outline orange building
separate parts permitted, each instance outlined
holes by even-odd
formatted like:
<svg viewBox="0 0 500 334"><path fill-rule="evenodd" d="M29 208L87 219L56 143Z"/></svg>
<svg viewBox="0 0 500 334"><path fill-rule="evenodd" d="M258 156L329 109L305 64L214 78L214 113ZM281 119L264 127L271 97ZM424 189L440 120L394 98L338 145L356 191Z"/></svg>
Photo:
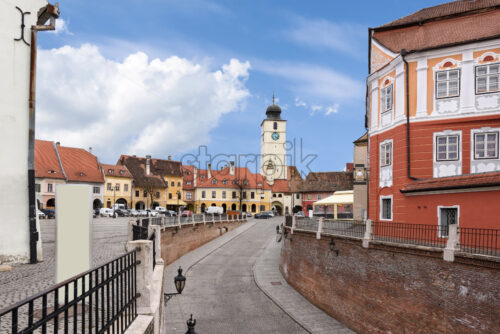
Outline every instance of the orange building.
<svg viewBox="0 0 500 334"><path fill-rule="evenodd" d="M500 156L499 152L500 114L500 0L478 0L474 1L457 1L424 9L379 27L370 29L369 68L370 72L367 81L367 126L369 130L369 218L375 221L445 225L454 224L464 227L500 228L498 203L500 203Z"/></svg>

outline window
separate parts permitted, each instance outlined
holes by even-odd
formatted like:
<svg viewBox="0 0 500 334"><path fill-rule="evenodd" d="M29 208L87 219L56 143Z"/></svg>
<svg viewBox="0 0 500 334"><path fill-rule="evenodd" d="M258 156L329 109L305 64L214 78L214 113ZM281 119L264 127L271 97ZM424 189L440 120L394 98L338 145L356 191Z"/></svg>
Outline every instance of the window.
<svg viewBox="0 0 500 334"><path fill-rule="evenodd" d="M112 184L111 183L107 183L107 190L112 190Z"/></svg>
<svg viewBox="0 0 500 334"><path fill-rule="evenodd" d="M223 184L227 184L227 179L223 179Z"/></svg>
<svg viewBox="0 0 500 334"><path fill-rule="evenodd" d="M53 184L49 183L47 185L47 192L53 192Z"/></svg>
<svg viewBox="0 0 500 334"><path fill-rule="evenodd" d="M279 195L278 193L278 197L281 198L282 196L281 192Z"/></svg>
<svg viewBox="0 0 500 334"><path fill-rule="evenodd" d="M300 194L297 193L296 195L296 199L300 199Z"/></svg>
<svg viewBox="0 0 500 334"><path fill-rule="evenodd" d="M201 196L202 198L206 198L206 191L202 191Z"/></svg>
<svg viewBox="0 0 500 334"><path fill-rule="evenodd" d="M112 169L108 169L108 173L111 175L115 174L114 173L114 170Z"/></svg>
<svg viewBox="0 0 500 334"><path fill-rule="evenodd" d="M143 191L143 197L147 197L147 191Z"/></svg>
<svg viewBox="0 0 500 334"><path fill-rule="evenodd" d="M389 142L381 145L380 159L380 163L381 167L388 166L392 164L392 142Z"/></svg>
<svg viewBox="0 0 500 334"><path fill-rule="evenodd" d="M248 180L245 179L244 181L244 185L248 185L248 183L249 185Z"/></svg>
<svg viewBox="0 0 500 334"><path fill-rule="evenodd" d="M216 191L212 191L212 199L215 199L216 197Z"/></svg>
<svg viewBox="0 0 500 334"><path fill-rule="evenodd" d="M190 175L190 171L188 169L185 173L186 175Z"/></svg>
<svg viewBox="0 0 500 334"><path fill-rule="evenodd" d="M321 194L318 194L317 197L318 200L321 200Z"/></svg>
<svg viewBox="0 0 500 334"><path fill-rule="evenodd" d="M393 106L393 85L391 84L381 90L381 99L382 113L392 110Z"/></svg>
<svg viewBox="0 0 500 334"><path fill-rule="evenodd" d="M500 91L499 83L500 79L500 63L485 65L476 67L476 94L496 92Z"/></svg>
<svg viewBox="0 0 500 334"><path fill-rule="evenodd" d="M262 183L260 181L258 184L258 187L262 187Z"/></svg>
<svg viewBox="0 0 500 334"><path fill-rule="evenodd" d="M95 194L99 194L100 192L100 187L96 186L94 186L93 189L93 193Z"/></svg>
<svg viewBox="0 0 500 334"><path fill-rule="evenodd" d="M122 170L118 173L120 173L120 175L125 175L125 171Z"/></svg>
<svg viewBox="0 0 500 334"><path fill-rule="evenodd" d="M181 182L179 181L177 184L178 188L179 187L181 186Z"/></svg>
<svg viewBox="0 0 500 334"><path fill-rule="evenodd" d="M137 189L135 192L135 196L138 197L140 196L140 193Z"/></svg>
<svg viewBox="0 0 500 334"><path fill-rule="evenodd" d="M127 192L128 192L128 184L125 184L124 187L124 191Z"/></svg>
<svg viewBox="0 0 500 334"><path fill-rule="evenodd" d="M156 192L155 195L155 196L158 200L160 197L160 192Z"/></svg>
<svg viewBox="0 0 500 334"><path fill-rule="evenodd" d="M251 199L254 199L255 198L255 194L256 193L252 192L250 194Z"/></svg>
<svg viewBox="0 0 500 334"><path fill-rule="evenodd" d="M498 132L490 132L488 133L478 133L474 134L474 153L475 159L498 159Z"/></svg>
<svg viewBox="0 0 500 334"><path fill-rule="evenodd" d="M308 194L307 197L308 200L311 200L312 199L312 195L310 194Z"/></svg>
<svg viewBox="0 0 500 334"><path fill-rule="evenodd" d="M387 197L385 198L381 198L381 220L392 220L392 197Z"/></svg>
<svg viewBox="0 0 500 334"><path fill-rule="evenodd" d="M172 193L169 193L168 196L169 199L172 199Z"/></svg>
<svg viewBox="0 0 500 334"><path fill-rule="evenodd" d="M41 185L39 184L35 184L35 192L39 192L37 193L41 192Z"/></svg>
<svg viewBox="0 0 500 334"><path fill-rule="evenodd" d="M273 194L272 198L273 197L276 197L277 195L278 194Z"/></svg>
<svg viewBox="0 0 500 334"><path fill-rule="evenodd" d="M186 183L187 185L191 185L191 181L187 181Z"/></svg>
<svg viewBox="0 0 500 334"><path fill-rule="evenodd" d="M174 187L175 185L175 181L171 181L171 187Z"/></svg>
<svg viewBox="0 0 500 334"><path fill-rule="evenodd" d="M232 198L235 199L236 199L236 193L234 190L232 193Z"/></svg>
<svg viewBox="0 0 500 334"><path fill-rule="evenodd" d="M436 155L437 153L436 160L439 161L451 161L459 159L458 154L458 146L459 140L458 135L450 135L446 136L436 136Z"/></svg>
<svg viewBox="0 0 500 334"><path fill-rule="evenodd" d="M436 98L443 98L454 97L459 96L460 78L460 71L457 69L453 70L442 71L436 72Z"/></svg>
<svg viewBox="0 0 500 334"><path fill-rule="evenodd" d="M191 192L187 192L186 195L186 199L188 200L192 200L192 193Z"/></svg>
<svg viewBox="0 0 500 334"><path fill-rule="evenodd" d="M263 211L265 211L265 205L260 205L260 209L261 213Z"/></svg>
<svg viewBox="0 0 500 334"><path fill-rule="evenodd" d="M458 220L458 207L449 207L447 208L439 207L439 237L448 237L449 227L449 225L456 224L457 224Z"/></svg>
<svg viewBox="0 0 500 334"><path fill-rule="evenodd" d="M273 125L273 129L276 130L278 129L278 125L277 122L274 122Z"/></svg>
<svg viewBox="0 0 500 334"><path fill-rule="evenodd" d="M215 179L213 179L212 182L212 184L217 184L217 180Z"/></svg>
<svg viewBox="0 0 500 334"><path fill-rule="evenodd" d="M260 197L262 198L260 199L264 199L265 198L265 194L263 192Z"/></svg>
<svg viewBox="0 0 500 334"><path fill-rule="evenodd" d="M247 197L247 193L246 192L242 192L243 196L243 199L246 199Z"/></svg>
<svg viewBox="0 0 500 334"><path fill-rule="evenodd" d="M115 190L118 191L120 190L120 184L116 184L115 186Z"/></svg>
<svg viewBox="0 0 500 334"><path fill-rule="evenodd" d="M226 199L226 191L222 191L222 198L225 199Z"/></svg>

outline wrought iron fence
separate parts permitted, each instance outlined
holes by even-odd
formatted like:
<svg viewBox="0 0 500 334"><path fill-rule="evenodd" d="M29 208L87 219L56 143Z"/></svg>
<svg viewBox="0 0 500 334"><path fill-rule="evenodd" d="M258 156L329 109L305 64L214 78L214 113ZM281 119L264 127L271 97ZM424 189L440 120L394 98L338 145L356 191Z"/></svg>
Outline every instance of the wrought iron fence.
<svg viewBox="0 0 500 334"><path fill-rule="evenodd" d="M285 226L290 227L292 227L293 223L293 217L290 215L286 215L285 218Z"/></svg>
<svg viewBox="0 0 500 334"><path fill-rule="evenodd" d="M475 254L479 254L493 256L500 256L500 230L494 229L471 228L459 227L460 250L464 252Z"/></svg>
<svg viewBox="0 0 500 334"><path fill-rule="evenodd" d="M194 221L197 222L202 222L203 220L203 214L193 214L194 218Z"/></svg>
<svg viewBox="0 0 500 334"><path fill-rule="evenodd" d="M373 239L386 242L407 244L424 246L441 248L445 248L448 237L448 227L446 226L421 224L401 223L393 222L373 222Z"/></svg>
<svg viewBox="0 0 500 334"><path fill-rule="evenodd" d="M346 236L358 238L362 239L364 236L366 228L365 222L362 220L349 220L351 219L342 220L324 219L323 226L323 233L328 234Z"/></svg>
<svg viewBox="0 0 500 334"><path fill-rule="evenodd" d="M160 225L161 227L162 223L164 217L154 217L150 218L151 225Z"/></svg>
<svg viewBox="0 0 500 334"><path fill-rule="evenodd" d="M187 224L192 223L192 218L189 216L181 216L180 219L181 224Z"/></svg>
<svg viewBox="0 0 500 334"><path fill-rule="evenodd" d="M138 240L147 239L148 237L148 229L149 228L138 225L132 225L133 239L134 240Z"/></svg>
<svg viewBox="0 0 500 334"><path fill-rule="evenodd" d="M123 333L137 316L137 310L136 301L139 296L136 287L136 267L138 263L136 259L136 251L133 250L103 265L73 277L31 297L21 301L5 309L0 311L0 328L2 333L28 333L39 332L44 333L51 332L56 333L60 330L66 333L70 332L75 333L101 333L106 332Z"/></svg>

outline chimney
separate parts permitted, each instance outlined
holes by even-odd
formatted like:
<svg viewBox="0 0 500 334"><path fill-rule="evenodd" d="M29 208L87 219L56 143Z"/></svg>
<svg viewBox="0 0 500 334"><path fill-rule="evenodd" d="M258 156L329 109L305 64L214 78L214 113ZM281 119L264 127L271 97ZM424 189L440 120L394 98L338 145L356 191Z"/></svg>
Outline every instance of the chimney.
<svg viewBox="0 0 500 334"><path fill-rule="evenodd" d="M229 174L233 176L234 176L235 172L235 163L234 161L230 161L230 165Z"/></svg>
<svg viewBox="0 0 500 334"><path fill-rule="evenodd" d="M193 170L193 185L196 189L197 185L197 167L194 167Z"/></svg>
<svg viewBox="0 0 500 334"><path fill-rule="evenodd" d="M207 170L207 178L210 179L211 177L211 165L209 162Z"/></svg>
<svg viewBox="0 0 500 334"><path fill-rule="evenodd" d="M92 147L89 147L88 151L90 151L88 152L92 154Z"/></svg>
<svg viewBox="0 0 500 334"><path fill-rule="evenodd" d="M151 161L151 157L152 156L148 155L146 157L146 175L150 175L150 169Z"/></svg>
<svg viewBox="0 0 500 334"><path fill-rule="evenodd" d="M172 160L172 156L170 155L168 155L168 160L171 161Z"/></svg>

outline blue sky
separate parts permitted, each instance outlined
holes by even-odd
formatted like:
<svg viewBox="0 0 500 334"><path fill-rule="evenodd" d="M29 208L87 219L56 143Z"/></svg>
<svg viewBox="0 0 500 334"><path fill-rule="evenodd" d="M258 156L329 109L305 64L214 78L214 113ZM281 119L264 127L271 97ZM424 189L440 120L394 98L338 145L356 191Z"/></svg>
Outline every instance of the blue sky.
<svg viewBox="0 0 500 334"><path fill-rule="evenodd" d="M274 92L283 111L281 116L288 121L288 140L302 141L303 155L312 154L318 156L309 167L315 171L342 170L346 162L352 161L352 141L364 134L365 79L367 75L367 30L443 1L282 1L178 0L64 1L60 2L61 21L57 33L39 33L40 56L37 115L37 138L59 141L68 146L91 147L102 162L115 163L121 153L144 155L150 153L159 158L172 154L175 159L181 159L182 154L196 152L199 145L207 145L209 154L240 154L260 152L260 124Z"/></svg>

